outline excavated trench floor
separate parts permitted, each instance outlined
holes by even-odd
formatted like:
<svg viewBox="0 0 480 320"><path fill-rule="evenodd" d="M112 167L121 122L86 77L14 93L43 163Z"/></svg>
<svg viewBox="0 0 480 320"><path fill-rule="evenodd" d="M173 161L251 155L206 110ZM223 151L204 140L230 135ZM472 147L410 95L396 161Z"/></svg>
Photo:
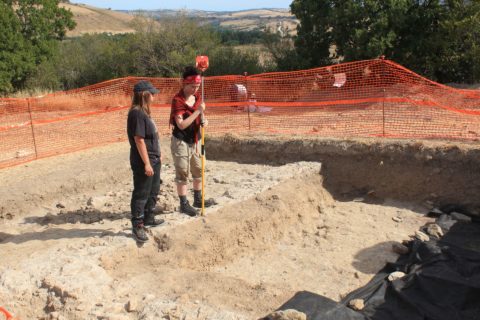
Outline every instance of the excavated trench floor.
<svg viewBox="0 0 480 320"><path fill-rule="evenodd" d="M2 260L0 267L0 299L2 306L24 319L256 319L272 311L299 291L308 290L338 301L349 292L367 283L387 262L396 260L397 256L391 249L392 243L409 239L419 227L432 220L424 215L433 206L456 202L475 209L477 204L469 194L479 190L459 192L458 185L463 181L476 179L475 174L466 174L475 164L476 149L472 146L457 147L383 141L340 141L320 139L270 138L222 136L208 139L206 182L207 197L214 197L220 204L207 210L204 217L191 218L176 212L177 202L173 180L174 172L168 150L168 140L162 140L164 155L162 170L163 185L158 204L166 224L149 230L150 242L140 246L131 237L129 218L131 183L127 145L122 143L37 161L0 171L0 249Z"/></svg>

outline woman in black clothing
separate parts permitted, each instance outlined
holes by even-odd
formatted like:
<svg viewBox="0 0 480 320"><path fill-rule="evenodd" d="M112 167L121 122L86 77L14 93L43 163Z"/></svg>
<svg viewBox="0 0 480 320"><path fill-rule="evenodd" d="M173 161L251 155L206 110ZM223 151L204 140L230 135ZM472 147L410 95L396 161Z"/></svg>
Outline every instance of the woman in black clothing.
<svg viewBox="0 0 480 320"><path fill-rule="evenodd" d="M130 145L130 163L133 174L133 179L134 187L131 200L131 210L132 232L137 241L145 243L148 239L145 229L146 226L157 226L165 221L162 219L156 219L154 215L154 210L160 188L160 178L161 156L158 131L155 124L150 115L150 105L154 99L154 95L160 91L147 81L140 81L134 86L132 105L128 113L127 128L128 137Z"/></svg>

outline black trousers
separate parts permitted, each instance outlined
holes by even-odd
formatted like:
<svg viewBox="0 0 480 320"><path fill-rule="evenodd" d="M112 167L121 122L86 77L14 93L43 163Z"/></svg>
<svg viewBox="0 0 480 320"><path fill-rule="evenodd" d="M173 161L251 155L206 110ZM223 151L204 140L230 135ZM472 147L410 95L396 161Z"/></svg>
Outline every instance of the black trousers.
<svg viewBox="0 0 480 320"><path fill-rule="evenodd" d="M149 216L152 215L156 205L157 199L160 189L161 180L160 177L160 173L161 163L151 165L155 174L149 177L145 173L144 167L132 167L134 188L132 193L131 204L131 216L132 226L135 227L139 224L143 223L144 219Z"/></svg>

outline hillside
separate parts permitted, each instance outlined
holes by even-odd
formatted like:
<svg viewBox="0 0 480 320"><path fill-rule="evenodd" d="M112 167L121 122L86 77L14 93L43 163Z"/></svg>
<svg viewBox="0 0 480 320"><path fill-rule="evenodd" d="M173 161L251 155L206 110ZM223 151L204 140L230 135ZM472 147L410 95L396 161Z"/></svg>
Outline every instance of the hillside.
<svg viewBox="0 0 480 320"><path fill-rule="evenodd" d="M74 4L62 3L61 6L70 10L73 14L77 25L75 29L67 33L67 37L74 37L89 33L109 33L113 34L134 32L129 23L134 19L133 15L111 10L98 8L80 4Z"/></svg>
<svg viewBox="0 0 480 320"><path fill-rule="evenodd" d="M287 9L260 9L226 12L222 12L191 10L165 10L143 11L115 11L107 9L103 9L81 4L76 4L62 3L61 6L71 10L77 23L77 27L74 30L67 33L68 37L73 37L88 33L109 33L114 34L135 32L130 24L136 14L143 14L154 17L159 20L182 14L197 19L203 23L208 23L221 27L230 28L234 30L275 30L283 34L295 34L298 21Z"/></svg>
<svg viewBox="0 0 480 320"><path fill-rule="evenodd" d="M158 19L174 16L180 14L199 19L200 21L222 27L245 31L250 30L275 30L285 35L288 34L292 35L296 33L296 28L299 23L295 16L290 13L288 9L253 9L251 10L233 11L229 12L223 11L180 10L182 11L170 10L163 10L145 11L145 14L152 15ZM136 13L131 11L122 11L131 14Z"/></svg>

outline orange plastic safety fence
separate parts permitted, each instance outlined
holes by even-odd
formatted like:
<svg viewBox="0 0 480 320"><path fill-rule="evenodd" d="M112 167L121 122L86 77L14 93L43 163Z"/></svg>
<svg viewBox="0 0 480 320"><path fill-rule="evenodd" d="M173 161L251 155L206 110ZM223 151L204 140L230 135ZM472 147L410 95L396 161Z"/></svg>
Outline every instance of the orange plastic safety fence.
<svg viewBox="0 0 480 320"><path fill-rule="evenodd" d="M14 318L12 314L7 311L7 310L2 307L0 307L0 319L9 320L16 320L16 318Z"/></svg>
<svg viewBox="0 0 480 320"><path fill-rule="evenodd" d="M335 137L388 137L403 138L477 140L480 134L480 92L476 90L460 90L439 84L422 77L391 61L380 59L374 59L299 71L270 73L248 76L222 76L205 78L205 98L207 105L206 115L209 121L208 133L242 132L310 134ZM161 92L156 95L152 113L161 134L168 134L171 129L168 123L171 99L180 90L180 78L139 78L129 77L109 81L79 89L26 99L0 99L0 168L39 158L60 154L113 142L126 140L126 117L131 101L132 86L141 79L149 79Z"/></svg>

